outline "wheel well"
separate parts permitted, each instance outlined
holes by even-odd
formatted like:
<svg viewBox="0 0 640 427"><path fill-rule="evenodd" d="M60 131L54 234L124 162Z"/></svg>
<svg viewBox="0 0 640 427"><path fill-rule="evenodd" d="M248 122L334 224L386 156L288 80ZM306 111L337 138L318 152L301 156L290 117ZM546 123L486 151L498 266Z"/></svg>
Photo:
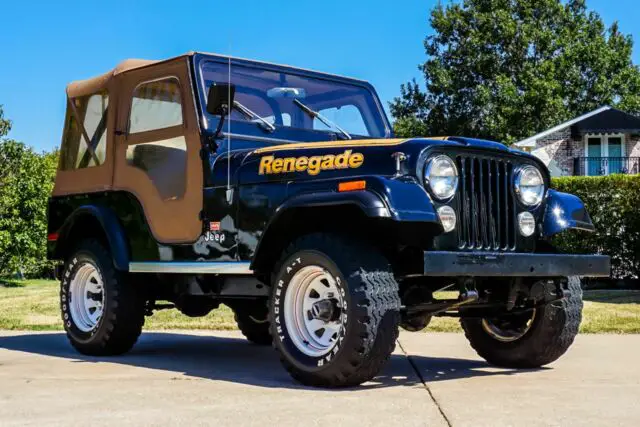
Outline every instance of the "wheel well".
<svg viewBox="0 0 640 427"><path fill-rule="evenodd" d="M64 260L69 256L79 241L92 238L100 242L105 248L110 249L110 245L106 234L100 221L94 216L90 214L84 214L75 218L71 226L66 230L62 236L62 240L58 240L56 251L56 258Z"/></svg>
<svg viewBox="0 0 640 427"><path fill-rule="evenodd" d="M379 248L393 264L403 247L428 248L431 244L438 228L437 224L418 222L400 222L387 218L368 217L356 204L342 204L340 205L318 206L291 208L281 214L268 228L259 244L252 266L253 270L262 274L270 274L272 267L290 242L302 235L317 232L326 232L343 233L365 241L370 244Z"/></svg>

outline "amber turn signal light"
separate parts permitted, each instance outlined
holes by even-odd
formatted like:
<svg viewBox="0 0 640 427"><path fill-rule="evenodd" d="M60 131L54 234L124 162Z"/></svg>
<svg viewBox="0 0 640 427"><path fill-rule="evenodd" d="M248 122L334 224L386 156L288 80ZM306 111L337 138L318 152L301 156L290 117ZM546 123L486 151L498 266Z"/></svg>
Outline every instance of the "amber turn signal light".
<svg viewBox="0 0 640 427"><path fill-rule="evenodd" d="M362 180L360 181L351 181L339 183L338 187L338 191L341 192L364 190L366 187L366 181Z"/></svg>

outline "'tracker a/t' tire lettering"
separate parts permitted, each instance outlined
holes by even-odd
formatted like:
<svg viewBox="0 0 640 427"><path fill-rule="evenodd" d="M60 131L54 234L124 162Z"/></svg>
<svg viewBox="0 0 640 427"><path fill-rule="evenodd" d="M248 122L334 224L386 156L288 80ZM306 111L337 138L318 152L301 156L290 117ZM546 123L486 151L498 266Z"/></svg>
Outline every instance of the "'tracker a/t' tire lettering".
<svg viewBox="0 0 640 427"><path fill-rule="evenodd" d="M474 318L461 318L461 324L467 338L478 354L490 363L497 366L512 368L536 368L550 363L556 360L566 352L573 342L575 337L578 333L583 305L581 283L578 277L573 276L567 278L566 289L569 295L563 299L536 309L529 324L521 329L522 334L510 334L503 332L486 319Z"/></svg>
<svg viewBox="0 0 640 427"><path fill-rule="evenodd" d="M117 355L127 352L135 343L141 332L144 321L144 309L145 301L140 290L136 289L133 284L127 282L127 274L119 272L115 269L108 252L101 243L93 239L80 241L66 262L61 282L61 310L65 331L70 342L80 353L97 356Z"/></svg>
<svg viewBox="0 0 640 427"><path fill-rule="evenodd" d="M398 335L400 301L397 284L387 260L375 248L336 234L310 234L295 240L287 249L276 267L270 303L271 331L274 345L284 366L294 379L306 385L325 387L344 387L358 385L373 378L380 370L393 352Z"/></svg>

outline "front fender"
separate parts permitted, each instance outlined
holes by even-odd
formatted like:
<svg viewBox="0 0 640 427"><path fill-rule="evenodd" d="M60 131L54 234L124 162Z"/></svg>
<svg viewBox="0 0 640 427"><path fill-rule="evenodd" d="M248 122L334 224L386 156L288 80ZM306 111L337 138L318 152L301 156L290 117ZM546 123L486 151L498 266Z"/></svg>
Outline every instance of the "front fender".
<svg viewBox="0 0 640 427"><path fill-rule="evenodd" d="M251 265L252 270L257 271L268 267L277 259L274 255L280 251L283 243L282 235L289 226L290 217L300 208L354 206L364 213L367 218L390 218L391 214L389 209L378 195L371 191L337 192L326 189L318 191L303 193L292 196L278 207L267 224L264 231L260 237L256 247Z"/></svg>
<svg viewBox="0 0 640 427"><path fill-rule="evenodd" d="M373 177L367 180L367 189L375 192L384 200L390 211L391 218L397 221L424 222L436 223L441 226L431 199L424 187L412 179L392 179L381 177Z"/></svg>
<svg viewBox="0 0 640 427"><path fill-rule="evenodd" d="M568 229L576 229L594 232L595 229L587 211L581 199L574 195L553 190L549 190L547 198L545 214L543 220L543 236L550 236L559 233Z"/></svg>
<svg viewBox="0 0 640 427"><path fill-rule="evenodd" d="M436 223L439 227L441 225L430 197L426 190L412 178L397 179L378 176L369 176L361 178L354 177L350 179L360 179L366 181L366 189L357 191L337 192L338 184L346 179L321 181L313 184L306 182L296 183L297 188L293 190L294 184L289 184L289 194L294 194L275 210L274 219L283 212L290 208L308 206L322 206L351 204L357 206L369 217L388 218L395 221Z"/></svg>
<svg viewBox="0 0 640 427"><path fill-rule="evenodd" d="M354 205L361 209L365 215L372 217L387 218L391 217L390 211L379 196L370 191L338 192L322 191L324 192L305 193L294 196L290 198L279 207L277 209L271 222L275 222L279 216L290 209L301 207L348 205Z"/></svg>
<svg viewBox="0 0 640 427"><path fill-rule="evenodd" d="M293 195L277 208L266 227L257 245L251 268L256 271L271 265L274 250L268 249L277 246L282 239L282 233L288 226L288 214L296 211L300 208L339 206L356 206L367 218L384 219L399 226L406 225L407 227L394 228L398 232L408 232L415 238L421 235L414 226L427 225L430 234L438 234L442 232L442 227L438 219L433 205L428 195L421 186L414 181L409 180L405 181L380 177L365 177L366 189L357 191L337 192L338 183L345 180L333 180L315 183L318 187L308 192L303 192Z"/></svg>

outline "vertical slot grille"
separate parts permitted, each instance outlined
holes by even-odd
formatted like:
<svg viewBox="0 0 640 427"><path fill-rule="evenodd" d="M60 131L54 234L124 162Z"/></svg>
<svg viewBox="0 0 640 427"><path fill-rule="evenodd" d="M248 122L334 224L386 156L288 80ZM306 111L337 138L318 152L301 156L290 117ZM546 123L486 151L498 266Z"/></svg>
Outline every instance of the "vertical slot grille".
<svg viewBox="0 0 640 427"><path fill-rule="evenodd" d="M504 251L514 251L516 246L516 220L515 215L516 209L514 196L511 190L513 166L508 160L496 159L467 155L460 155L455 158L460 175L459 190L459 248L471 250Z"/></svg>

